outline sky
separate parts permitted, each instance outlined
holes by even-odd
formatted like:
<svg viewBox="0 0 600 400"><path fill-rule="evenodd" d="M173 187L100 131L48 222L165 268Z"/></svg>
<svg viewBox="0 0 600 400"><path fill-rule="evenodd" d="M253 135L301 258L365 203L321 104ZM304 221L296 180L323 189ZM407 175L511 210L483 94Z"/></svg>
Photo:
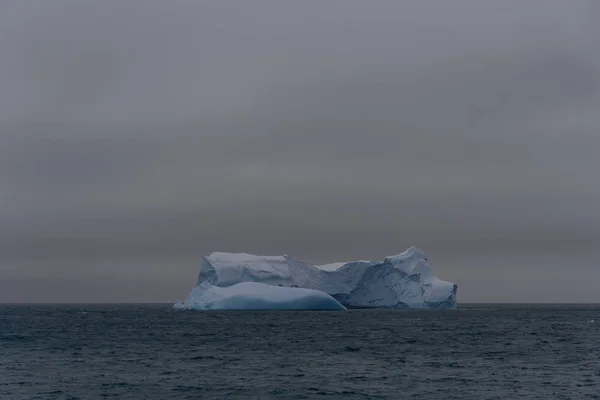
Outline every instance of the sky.
<svg viewBox="0 0 600 400"><path fill-rule="evenodd" d="M5 0L0 6L0 302L168 302L184 298L194 285L202 256L217 251L272 255L290 254L314 264L359 259L378 260L416 245L425 251L437 276L459 284L458 302L600 302L600 47L600 8L595 0L442 0L410 1L380 0L232 1Z"/></svg>

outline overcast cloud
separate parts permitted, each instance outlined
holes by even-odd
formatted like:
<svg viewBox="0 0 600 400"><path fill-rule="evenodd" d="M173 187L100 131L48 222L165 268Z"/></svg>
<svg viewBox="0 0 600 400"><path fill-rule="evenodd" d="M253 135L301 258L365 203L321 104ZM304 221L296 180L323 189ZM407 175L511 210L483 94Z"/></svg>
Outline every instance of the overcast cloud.
<svg viewBox="0 0 600 400"><path fill-rule="evenodd" d="M0 301L170 301L184 297L194 284L201 257L213 251L288 254L316 263L356 259L379 259L415 244L425 250L438 277L459 283L459 302L532 301L600 302L600 50L600 8L595 0L409 1L161 1L7 0L0 5Z"/></svg>

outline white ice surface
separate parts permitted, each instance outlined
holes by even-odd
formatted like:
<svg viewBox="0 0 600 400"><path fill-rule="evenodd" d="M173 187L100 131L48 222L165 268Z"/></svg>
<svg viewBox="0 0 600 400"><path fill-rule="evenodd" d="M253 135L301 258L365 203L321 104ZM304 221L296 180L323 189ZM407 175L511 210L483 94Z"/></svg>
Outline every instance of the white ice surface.
<svg viewBox="0 0 600 400"><path fill-rule="evenodd" d="M183 306L187 309L202 310L345 310L344 306L328 294L316 290L275 286L253 282L244 282L226 287L214 286L205 281L193 290Z"/></svg>

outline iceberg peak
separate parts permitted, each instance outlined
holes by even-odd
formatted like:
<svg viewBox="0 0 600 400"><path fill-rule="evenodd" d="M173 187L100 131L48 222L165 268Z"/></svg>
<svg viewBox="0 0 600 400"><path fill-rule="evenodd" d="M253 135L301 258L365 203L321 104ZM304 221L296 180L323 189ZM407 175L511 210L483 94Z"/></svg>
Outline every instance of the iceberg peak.
<svg viewBox="0 0 600 400"><path fill-rule="evenodd" d="M395 268L400 270L409 275L424 273L433 273L429 266L427 257L423 251L414 245L407 250L395 256L389 256L384 259L384 262L390 263Z"/></svg>
<svg viewBox="0 0 600 400"><path fill-rule="evenodd" d="M405 251L399 254L393 256L389 256L384 259L388 260L393 263L399 263L404 262L410 259L421 259L427 262L427 257L424 252L424 251L419 248L415 246L412 246Z"/></svg>

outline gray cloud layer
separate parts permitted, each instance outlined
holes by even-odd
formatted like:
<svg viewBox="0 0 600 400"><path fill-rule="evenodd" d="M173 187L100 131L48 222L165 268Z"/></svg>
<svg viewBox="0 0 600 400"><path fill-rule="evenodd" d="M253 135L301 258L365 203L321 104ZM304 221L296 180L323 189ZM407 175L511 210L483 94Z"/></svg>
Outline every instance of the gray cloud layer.
<svg viewBox="0 0 600 400"><path fill-rule="evenodd" d="M432 1L407 4L394 1L307 1L137 2L53 1L4 1L0 17L0 301L167 301L183 296L193 283L200 256L215 250L274 254L287 253L315 262L384 257L417 243L429 254L438 276L460 283L461 301L600 301L600 228L600 158L600 54L597 50L598 8L594 1Z"/></svg>

